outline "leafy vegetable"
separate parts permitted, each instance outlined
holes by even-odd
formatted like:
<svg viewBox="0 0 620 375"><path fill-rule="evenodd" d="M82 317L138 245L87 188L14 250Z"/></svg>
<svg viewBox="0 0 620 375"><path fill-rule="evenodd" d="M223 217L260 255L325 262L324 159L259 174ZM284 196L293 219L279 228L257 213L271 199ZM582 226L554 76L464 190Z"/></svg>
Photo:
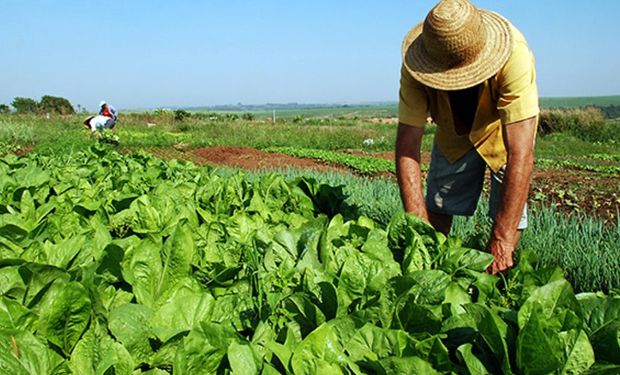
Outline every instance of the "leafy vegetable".
<svg viewBox="0 0 620 375"><path fill-rule="evenodd" d="M240 173L226 176L182 162L164 162L144 153L121 155L97 144L87 152L53 158L36 154L0 159L0 291L0 367L10 373L149 374L243 373L248 374L380 373L561 374L568 373L616 373L619 365L620 306L617 295L575 294L559 269L534 270L531 253L521 252L519 265L502 279L483 272L493 260L488 253L463 247L459 238L442 236L421 220L401 212L386 226L357 215L354 207L346 206L344 190L303 178L291 182L274 173L252 181Z"/></svg>

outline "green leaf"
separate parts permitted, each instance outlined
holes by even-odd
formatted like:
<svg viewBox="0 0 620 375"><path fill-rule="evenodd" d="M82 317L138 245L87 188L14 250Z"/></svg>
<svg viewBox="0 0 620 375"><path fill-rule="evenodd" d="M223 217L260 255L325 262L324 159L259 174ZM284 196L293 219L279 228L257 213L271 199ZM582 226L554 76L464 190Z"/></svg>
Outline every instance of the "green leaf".
<svg viewBox="0 0 620 375"><path fill-rule="evenodd" d="M442 233L437 232L427 223L415 216L407 213L398 213L393 217L388 226L388 242L390 249L394 252L395 260L402 263L402 269L404 273L430 268L432 261L432 252L445 241L445 237Z"/></svg>
<svg viewBox="0 0 620 375"><path fill-rule="evenodd" d="M166 289L165 284L172 285L184 278L190 275L191 267L191 263L195 252L194 243L189 225L186 220L182 220L178 225L170 238L165 241L162 254L162 259L163 271L162 276L159 281L159 291Z"/></svg>
<svg viewBox="0 0 620 375"><path fill-rule="evenodd" d="M101 258L97 267L96 273L106 282L112 284L123 280L122 271L122 263L124 256L124 252L123 248L115 244L108 244L103 250Z"/></svg>
<svg viewBox="0 0 620 375"><path fill-rule="evenodd" d="M479 358L474 355L472 350L473 346L470 342L466 344L464 344L457 349L457 355L460 361L465 364L469 375L485 375L491 372L486 368L484 364Z"/></svg>
<svg viewBox="0 0 620 375"><path fill-rule="evenodd" d="M556 327L565 330L575 328L581 329L582 325L580 306L577 301L570 285L566 280L562 279L545 285L534 290L519 310L518 317L519 328L523 329L530 317L534 312L543 314L543 319L548 319L549 322L554 323Z"/></svg>
<svg viewBox="0 0 620 375"><path fill-rule="evenodd" d="M111 338L103 327L97 324L93 324L85 333L81 339L76 345L71 355L70 366L73 372L77 374L90 375L104 375L112 372L119 375L127 374L128 375L132 374L135 366L133 359L125 347Z"/></svg>
<svg viewBox="0 0 620 375"><path fill-rule="evenodd" d="M285 300L284 307L285 305L286 310L290 312L291 319L298 323L303 334L305 335L309 333L325 322L325 317L319 307L312 303L308 297L302 294L297 294L291 296Z"/></svg>
<svg viewBox="0 0 620 375"><path fill-rule="evenodd" d="M228 348L227 357L233 374L247 375L254 374L258 374L260 369L259 367L260 363L256 357L250 345L246 344L241 344L237 342L233 341Z"/></svg>
<svg viewBox="0 0 620 375"><path fill-rule="evenodd" d="M132 287L138 303L143 304L147 306L154 307L157 299L159 298L161 285L160 281L164 274L160 254L162 245L156 242L154 238L149 237L141 241L137 246L133 246L126 250L125 256L122 263L123 264L122 273L123 277Z"/></svg>
<svg viewBox="0 0 620 375"><path fill-rule="evenodd" d="M620 365L601 363L595 363L589 370L586 374L589 375L616 375L620 373Z"/></svg>
<svg viewBox="0 0 620 375"><path fill-rule="evenodd" d="M43 245L43 250L47 259L48 264L59 268L68 270L77 256L85 256L87 252L84 248L87 241L87 236L79 235L69 237L58 243L54 244L47 242Z"/></svg>
<svg viewBox="0 0 620 375"><path fill-rule="evenodd" d="M133 304L125 304L111 311L108 320L108 325L109 329L116 339L122 343L127 350L132 356L135 361L147 363L154 351L151 345L151 341L155 338L150 325L154 313L148 306Z"/></svg>
<svg viewBox="0 0 620 375"><path fill-rule="evenodd" d="M525 325L520 328L517 344L517 366L523 373L534 374L548 374L558 371L562 365L562 359L564 348L557 335L551 335L542 313L536 313L532 309L530 317Z"/></svg>
<svg viewBox="0 0 620 375"><path fill-rule="evenodd" d="M20 267L19 272L24 282L27 286L26 292L24 296L23 304L27 307L32 308L39 302L53 282L59 280L68 282L70 277L65 271L56 267L46 265L31 263L26 263Z"/></svg>
<svg viewBox="0 0 620 375"><path fill-rule="evenodd" d="M381 360L380 364L384 374L426 374L430 375L441 374L434 369L430 363L416 356L410 357L389 357Z"/></svg>
<svg viewBox="0 0 620 375"><path fill-rule="evenodd" d="M468 304L463 306L467 313L475 323L475 326L484 344L479 343L479 351L487 351L490 357L494 358L494 362L499 364L497 371L501 371L504 374L512 374L509 354L511 351L508 343L512 344L514 337L511 333L507 324L494 312L486 306L479 304Z"/></svg>
<svg viewBox="0 0 620 375"><path fill-rule="evenodd" d="M450 308L453 315L465 312L463 305L467 304L472 302L471 296L458 284L452 281L445 290L445 298L443 303L450 304Z"/></svg>
<svg viewBox="0 0 620 375"><path fill-rule="evenodd" d="M586 334L583 330L578 331L569 331L565 339L567 354L567 359L562 369L562 374L578 374L585 373L595 362L595 354Z"/></svg>
<svg viewBox="0 0 620 375"><path fill-rule="evenodd" d="M438 267L450 274L459 274L459 271L468 270L479 272L484 272L489 265L493 262L493 256L489 253L473 249L463 248L460 243L454 237L450 237L444 244L442 248L443 253L438 263L439 263Z"/></svg>
<svg viewBox="0 0 620 375"><path fill-rule="evenodd" d="M37 220L36 210L34 200L33 200L29 190L24 190L21 197L20 204L20 215L24 222L29 224L28 226L29 230L33 228L33 224L36 224Z"/></svg>
<svg viewBox="0 0 620 375"><path fill-rule="evenodd" d="M49 348L32 334L28 332L23 332L12 330L0 330L0 368L4 374L19 375L48 374L53 374L55 369L63 365L63 359L55 352Z"/></svg>
<svg viewBox="0 0 620 375"><path fill-rule="evenodd" d="M41 305L39 312L38 332L44 336L51 342L63 350L65 354L69 354L85 330L90 320L92 311L91 302L87 291L79 282L56 282L50 290Z"/></svg>
<svg viewBox="0 0 620 375"><path fill-rule="evenodd" d="M26 286L23 281L19 273L19 266L10 266L8 267L0 268L0 295L4 295L11 296L15 298L23 298L26 288Z"/></svg>
<svg viewBox="0 0 620 375"><path fill-rule="evenodd" d="M164 227L164 220L157 208L153 205L149 196L143 195L130 203L130 211L134 212L133 216L132 229L137 233L161 233Z"/></svg>
<svg viewBox="0 0 620 375"><path fill-rule="evenodd" d="M620 364L620 298L616 297L608 297L598 293L584 293L576 296L582 309L585 323L585 328L594 349L597 360L607 361L611 363Z"/></svg>
<svg viewBox="0 0 620 375"><path fill-rule="evenodd" d="M32 312L18 302L3 296L0 299L0 330L22 330L26 331L32 329L38 317Z"/></svg>
<svg viewBox="0 0 620 375"><path fill-rule="evenodd" d="M564 280L557 280L534 290L519 311L518 316L519 334L517 340L517 365L522 371L534 374L543 374L560 370L564 373L579 373L584 372L595 362L593 350L583 330L580 307L569 284Z"/></svg>
<svg viewBox="0 0 620 375"><path fill-rule="evenodd" d="M294 374L316 374L326 370L330 373L341 373L343 369L347 367L346 355L336 333L332 327L332 324L324 323L308 335L296 348L293 353L291 360L291 367Z"/></svg>
<svg viewBox="0 0 620 375"><path fill-rule="evenodd" d="M360 329L355 334L345 345L346 350L350 355L351 359L361 366L365 365L376 369L381 368L387 363L394 365L405 365L412 362L408 359L404 361L395 361L395 358L406 358L414 356L430 363L430 367L443 371L449 372L452 368L447 350L437 335L422 341L417 341L406 332L401 330L394 330L377 327L367 323Z"/></svg>
<svg viewBox="0 0 620 375"><path fill-rule="evenodd" d="M283 345L275 341L268 341L265 346L269 350L273 353L284 367L290 372L290 360L296 347L297 347L302 340L298 325L294 322L287 322L281 331L281 335L286 337Z"/></svg>
<svg viewBox="0 0 620 375"><path fill-rule="evenodd" d="M414 352L416 341L406 332L402 330L393 330L381 328L367 323L353 335L353 337L346 343L345 347L352 360L356 362L375 361L392 356L399 357L405 356Z"/></svg>
<svg viewBox="0 0 620 375"><path fill-rule="evenodd" d="M176 283L189 276L191 268L191 262L194 252L194 245L188 225L180 224L171 237L167 239L163 246L157 242L156 238L150 237L142 241L136 246L131 247L127 250L123 263L123 277L132 286L138 302L154 308L161 302L160 298L166 294Z"/></svg>
<svg viewBox="0 0 620 375"><path fill-rule="evenodd" d="M399 294L407 294L411 295L416 303L438 305L445 300L445 293L448 287L451 283L450 277L444 272L440 270L424 270L422 271L415 271L408 275L398 279L399 285Z"/></svg>
<svg viewBox="0 0 620 375"><path fill-rule="evenodd" d="M451 371L454 367L450 359L450 355L446 347L443 342L445 335L435 335L418 342L415 346L415 355L430 363L433 367L435 369L442 372L446 372Z"/></svg>
<svg viewBox="0 0 620 375"><path fill-rule="evenodd" d="M197 326L200 322L209 320L213 313L214 303L214 299L209 293L201 290L197 285L182 284L173 291L166 300L155 313L152 320L153 331L162 342L165 342L177 334L188 331Z"/></svg>
<svg viewBox="0 0 620 375"><path fill-rule="evenodd" d="M337 289L332 283L328 282L320 282L318 285L318 289L320 293L317 297L318 301L317 305L321 310L326 320L332 319L336 317L338 306L338 300Z"/></svg>
<svg viewBox="0 0 620 375"><path fill-rule="evenodd" d="M419 304L415 302L415 297L412 295L407 295L404 299L404 304L400 305L397 313L398 327L412 334L434 334L439 333L441 326L441 310L436 306Z"/></svg>
<svg viewBox="0 0 620 375"><path fill-rule="evenodd" d="M194 329L183 339L174 359L174 370L177 375L211 374L215 373L222 364L222 362L227 354L229 346L234 342L241 343L235 331L230 328L219 324L209 323L202 323L199 327Z"/></svg>
<svg viewBox="0 0 620 375"><path fill-rule="evenodd" d="M12 243L19 244L27 238L30 232L29 228L27 228L26 224L21 218L7 214L3 215L0 215L0 239L4 238ZM18 256L22 254L12 254L15 256Z"/></svg>

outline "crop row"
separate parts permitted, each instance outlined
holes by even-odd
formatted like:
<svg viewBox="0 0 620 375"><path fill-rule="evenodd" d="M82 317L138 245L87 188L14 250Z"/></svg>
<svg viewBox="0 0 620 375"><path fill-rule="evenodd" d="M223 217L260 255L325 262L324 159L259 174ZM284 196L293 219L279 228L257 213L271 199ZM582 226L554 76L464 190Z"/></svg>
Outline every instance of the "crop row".
<svg viewBox="0 0 620 375"><path fill-rule="evenodd" d="M265 149L265 151L285 154L297 157L309 158L342 165L350 168L362 174L395 173L394 161L368 156L356 155L334 151L291 147L271 147Z"/></svg>
<svg viewBox="0 0 620 375"><path fill-rule="evenodd" d="M247 374L386 373L579 373L620 370L620 298L599 293L574 294L561 270L553 268L534 271L532 253L522 252L517 268L503 278L484 273L493 258L487 253L463 247L457 237L447 238L413 216L399 212L386 227L362 216L351 217L342 188L321 184L304 177L288 182L279 174L269 174L249 182L241 172L225 177L187 163L165 162L143 153L124 156L97 145L86 152L69 155L6 157L0 163L0 255L0 367L10 373L147 374L242 373Z"/></svg>
<svg viewBox="0 0 620 375"><path fill-rule="evenodd" d="M297 157L309 158L326 162L333 163L345 166L363 174L394 173L395 169L393 161L370 156L356 155L334 151L303 148L287 147L271 147L265 149L265 151L285 154ZM620 167L613 165L599 165L573 161L569 160L557 160L540 158L536 160L536 165L545 168L567 168L594 172L606 176L614 176L620 174ZM620 160L618 155L595 154L590 156L593 159L607 161L613 161ZM423 170L427 169L427 165L422 165Z"/></svg>
<svg viewBox="0 0 620 375"><path fill-rule="evenodd" d="M603 176L615 176L620 175L620 166L614 165L599 165L567 160L540 159L536 159L536 165L545 168L566 169L564 168L593 172L599 174Z"/></svg>

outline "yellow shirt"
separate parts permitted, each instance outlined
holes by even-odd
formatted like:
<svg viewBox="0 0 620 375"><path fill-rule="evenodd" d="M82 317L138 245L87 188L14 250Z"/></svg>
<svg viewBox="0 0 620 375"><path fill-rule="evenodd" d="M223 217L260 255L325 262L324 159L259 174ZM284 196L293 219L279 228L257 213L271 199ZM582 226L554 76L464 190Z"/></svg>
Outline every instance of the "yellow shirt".
<svg viewBox="0 0 620 375"><path fill-rule="evenodd" d="M523 35L511 25L512 38L512 52L506 64L492 77L480 85L478 105L470 133L459 136L455 130L448 92L427 87L414 79L402 65L401 71L399 109L399 122L416 127L423 128L429 113L437 125L435 140L436 145L451 163L457 160L474 147L493 171L497 172L508 160L502 134L502 125L524 120L538 115L539 111L537 88L535 78L534 58Z"/></svg>

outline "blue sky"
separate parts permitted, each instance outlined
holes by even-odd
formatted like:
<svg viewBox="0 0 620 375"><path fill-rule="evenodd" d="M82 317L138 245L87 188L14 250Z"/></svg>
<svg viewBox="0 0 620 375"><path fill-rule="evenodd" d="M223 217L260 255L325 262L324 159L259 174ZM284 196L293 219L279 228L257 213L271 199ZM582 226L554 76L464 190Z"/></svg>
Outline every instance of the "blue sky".
<svg viewBox="0 0 620 375"><path fill-rule="evenodd" d="M8 104L17 96L39 99L43 95L62 96L93 111L100 99L106 99L118 108L150 108L244 103L249 104L298 102L303 103L346 103L397 101L401 42L407 30L423 19L437 0L379 1L295 1L187 0L168 1L152 0L67 1L59 0L0 0L0 37L2 48L0 63L0 103ZM523 0L473 0L476 6L500 12L524 33L536 57L540 96L588 96L620 94L620 50L617 39L620 34L620 0L555 0L545 1Z"/></svg>

